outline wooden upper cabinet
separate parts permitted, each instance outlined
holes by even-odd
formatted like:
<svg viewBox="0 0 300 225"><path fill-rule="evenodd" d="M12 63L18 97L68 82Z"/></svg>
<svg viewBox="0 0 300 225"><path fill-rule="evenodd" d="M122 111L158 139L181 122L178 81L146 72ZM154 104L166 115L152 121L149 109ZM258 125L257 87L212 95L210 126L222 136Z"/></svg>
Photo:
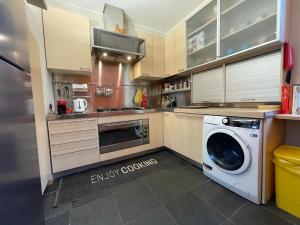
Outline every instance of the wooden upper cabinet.
<svg viewBox="0 0 300 225"><path fill-rule="evenodd" d="M187 62L186 64L187 59L186 52L186 24L187 23L183 22L179 24L178 24L175 29L174 32L174 51L175 49L174 58L174 69L175 73L179 73L185 71L187 67Z"/></svg>
<svg viewBox="0 0 300 225"><path fill-rule="evenodd" d="M54 72L59 72L77 74L90 74L92 70L91 57L90 32L89 18L59 9L53 8L49 8L47 11L43 9L43 18L45 43L47 63L47 67Z"/></svg>
<svg viewBox="0 0 300 225"><path fill-rule="evenodd" d="M164 37L157 36L147 33L141 32L137 34L139 38L145 39L146 43L146 55L141 61L134 65L133 70L133 78L135 79L143 77L144 78L160 78L164 76L165 72L165 48Z"/></svg>
<svg viewBox="0 0 300 225"><path fill-rule="evenodd" d="M152 74L153 70L152 66L153 62L153 59L152 54L153 56L152 48L153 50L152 43L152 37L150 34L142 32L141 32L136 35L140 38L145 39L146 49L146 56L141 60L133 66L132 71L133 75L133 79L135 79L143 77L148 77Z"/></svg>
<svg viewBox="0 0 300 225"><path fill-rule="evenodd" d="M174 74L174 52L175 54L174 47L174 33L172 32L168 34L167 35L165 38L165 72L166 76L170 76Z"/></svg>
<svg viewBox="0 0 300 225"><path fill-rule="evenodd" d="M157 36L153 36L153 72L154 76L163 77L165 74L165 38L163 37Z"/></svg>

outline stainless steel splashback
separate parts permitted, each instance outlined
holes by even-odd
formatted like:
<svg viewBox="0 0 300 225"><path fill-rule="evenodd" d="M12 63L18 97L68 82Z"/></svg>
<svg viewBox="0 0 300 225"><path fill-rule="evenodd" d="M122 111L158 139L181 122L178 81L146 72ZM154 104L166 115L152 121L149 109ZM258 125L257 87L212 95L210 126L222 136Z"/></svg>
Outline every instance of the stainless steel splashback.
<svg viewBox="0 0 300 225"><path fill-rule="evenodd" d="M133 101L136 93L137 88L146 88L149 94L150 86L150 82L144 81L133 81L131 78L131 66L128 64L124 64L113 62L105 62L92 60L94 61L92 76L68 75L63 75L55 74L53 78L53 82L80 83L87 83L89 88L88 92L90 96L88 99L89 111L94 111L98 108L117 108L132 107L136 107ZM96 90L101 87L104 88L112 89L112 96L96 96ZM152 101L149 99L150 103ZM148 107L152 107L151 105Z"/></svg>
<svg viewBox="0 0 300 225"><path fill-rule="evenodd" d="M113 95L109 97L95 97L94 102L95 107L97 108L101 107L105 108L128 107L132 107L136 106L133 101L135 95L138 88L146 88L149 94L150 83L145 81L133 81L131 78L131 66L127 64L116 63L110 62L104 62L100 61L95 64L93 72L93 78L97 88L98 87L111 88L113 92Z"/></svg>

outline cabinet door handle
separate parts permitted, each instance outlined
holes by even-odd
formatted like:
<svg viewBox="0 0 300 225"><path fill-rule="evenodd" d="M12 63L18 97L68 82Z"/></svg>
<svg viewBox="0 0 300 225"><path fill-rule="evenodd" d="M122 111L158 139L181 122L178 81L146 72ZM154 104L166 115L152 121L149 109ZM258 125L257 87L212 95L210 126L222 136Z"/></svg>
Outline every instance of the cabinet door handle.
<svg viewBox="0 0 300 225"><path fill-rule="evenodd" d="M246 97L245 99L241 99L242 102L253 102L257 100L254 98L253 99L249 98L247 99Z"/></svg>
<svg viewBox="0 0 300 225"><path fill-rule="evenodd" d="M97 146L89 146L91 147L86 149L74 151L73 152L61 153L54 153L50 154L53 155L51 156L55 158L56 157L62 156L75 154L81 152L85 152L94 150L99 147Z"/></svg>
<svg viewBox="0 0 300 225"><path fill-rule="evenodd" d="M186 70L185 69L182 69L178 70L178 72L182 72Z"/></svg>
<svg viewBox="0 0 300 225"><path fill-rule="evenodd" d="M80 67L80 70L83 71L90 71L90 68L88 68Z"/></svg>
<svg viewBox="0 0 300 225"><path fill-rule="evenodd" d="M200 117L200 119L204 117L203 115L199 115L187 114L183 114L175 113L175 116L182 117L196 118L199 119Z"/></svg>

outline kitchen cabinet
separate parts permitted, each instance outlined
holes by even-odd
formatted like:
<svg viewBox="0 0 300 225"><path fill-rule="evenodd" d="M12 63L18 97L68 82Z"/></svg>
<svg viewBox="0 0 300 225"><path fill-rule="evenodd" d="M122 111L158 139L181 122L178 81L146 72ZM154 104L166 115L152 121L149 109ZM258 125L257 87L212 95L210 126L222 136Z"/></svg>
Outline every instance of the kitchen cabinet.
<svg viewBox="0 0 300 225"><path fill-rule="evenodd" d="M183 114L175 113L174 125L175 133L174 137L175 151L196 162L201 164L203 163L202 156L202 137L203 117L195 115L187 114Z"/></svg>
<svg viewBox="0 0 300 225"><path fill-rule="evenodd" d="M226 1L216 0L207 1L203 8L189 19L187 21L187 36L188 54L187 59L189 68L208 63L221 59L225 60L231 57L238 58L239 53L247 54L248 53L270 49L274 46L284 42L285 38L286 16L287 7L286 0L268 0L264 1L256 0L230 0Z"/></svg>
<svg viewBox="0 0 300 225"><path fill-rule="evenodd" d="M65 120L49 121L48 124L49 134L51 153L52 167L53 173L60 172L79 167L88 165L99 162L100 160L99 144L97 122L97 118L89 118L87 119L75 119Z"/></svg>
<svg viewBox="0 0 300 225"><path fill-rule="evenodd" d="M134 79L143 78L149 78L147 79L155 78L159 78L164 77L165 71L164 58L165 52L165 48L164 37L156 36L148 33L142 32L138 33L139 38L145 39L146 43L146 55L141 61L134 65L133 70L133 77Z"/></svg>
<svg viewBox="0 0 300 225"><path fill-rule="evenodd" d="M174 150L175 148L175 129L174 125L175 127L174 121L175 123L175 115L176 114L172 113L165 112L163 116L164 122L163 120L164 138L164 146L165 146L170 149Z"/></svg>
<svg viewBox="0 0 300 225"><path fill-rule="evenodd" d="M166 77L174 75L182 72L186 70L186 59L186 26L185 22L182 22L177 25L173 31L166 35L165 40L165 71Z"/></svg>
<svg viewBox="0 0 300 225"><path fill-rule="evenodd" d="M211 1L192 17L188 20L186 24L187 28L187 42L188 54L187 58L188 64L188 68L196 66L216 59L217 57L217 0Z"/></svg>
<svg viewBox="0 0 300 225"><path fill-rule="evenodd" d="M48 6L47 8L48 5L46 1L47 0L26 0L27 2L28 3L40 8L43 9L47 10Z"/></svg>
<svg viewBox="0 0 300 225"><path fill-rule="evenodd" d="M225 100L225 73L223 67L219 67L221 68L218 68L203 72L201 72L192 76L192 103L223 103Z"/></svg>
<svg viewBox="0 0 300 225"><path fill-rule="evenodd" d="M283 73L281 65L282 65L282 56L281 52L277 52L265 55L226 66L226 102L281 102L281 88Z"/></svg>
<svg viewBox="0 0 300 225"><path fill-rule="evenodd" d="M47 68L56 73L75 74L85 75L90 74L92 70L91 59L90 32L89 18L59 9L49 7L49 10L43 10L43 19L45 44L47 64Z"/></svg>
<svg viewBox="0 0 300 225"><path fill-rule="evenodd" d="M166 77L173 75L175 70L174 63L175 65L174 58L175 60L174 56L175 52L174 47L175 46L174 41L174 34L175 33L171 32L170 33L166 35L165 40L165 71Z"/></svg>
<svg viewBox="0 0 300 225"><path fill-rule="evenodd" d="M151 148L158 148L164 146L164 120L163 113L153 113L149 114L149 121L150 129L149 127L150 137L150 142Z"/></svg>
<svg viewBox="0 0 300 225"><path fill-rule="evenodd" d="M157 36L153 36L153 75L156 76L161 77L165 77L165 38L163 37Z"/></svg>
<svg viewBox="0 0 300 225"><path fill-rule="evenodd" d="M185 71L187 66L186 63L187 58L186 57L186 24L185 22L181 22L175 27L174 34L174 73L176 74Z"/></svg>
<svg viewBox="0 0 300 225"><path fill-rule="evenodd" d="M220 56L223 57L252 48L252 47L264 44L277 39L282 39L281 34L280 26L280 15L277 8L282 9L280 5L284 1L276 0L267 0L263 1L257 0L232 0L230 1L220 1L220 9L221 7L220 16Z"/></svg>

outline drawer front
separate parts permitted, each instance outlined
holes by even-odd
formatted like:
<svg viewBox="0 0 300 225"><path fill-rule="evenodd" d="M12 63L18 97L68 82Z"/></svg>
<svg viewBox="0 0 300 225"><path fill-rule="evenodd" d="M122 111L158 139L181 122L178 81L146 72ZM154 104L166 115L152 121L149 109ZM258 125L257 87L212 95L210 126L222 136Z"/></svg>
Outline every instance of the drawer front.
<svg viewBox="0 0 300 225"><path fill-rule="evenodd" d="M100 161L100 157L99 150L98 148L91 148L93 149L88 149L84 151L82 151L66 154L60 155L56 155L52 156L52 165L53 173L61 172L67 170L77 168L83 166L89 165Z"/></svg>
<svg viewBox="0 0 300 225"><path fill-rule="evenodd" d="M56 153L63 152L69 150L67 151L72 151L74 152L82 150L86 148L87 147L98 147L99 145L98 139L96 138L91 139L82 141L78 141L69 143L61 144L53 144L51 145L51 149L52 153Z"/></svg>
<svg viewBox="0 0 300 225"><path fill-rule="evenodd" d="M98 139L98 133L96 128L95 130L91 130L75 132L59 134L50 134L50 142L51 146L59 144L65 144L69 143L82 141L94 139Z"/></svg>
<svg viewBox="0 0 300 225"><path fill-rule="evenodd" d="M89 130L97 129L97 119L95 118L91 118L93 119L87 119L81 120L83 119L73 120L53 121L49 122L49 133L52 134L59 134L73 132Z"/></svg>

